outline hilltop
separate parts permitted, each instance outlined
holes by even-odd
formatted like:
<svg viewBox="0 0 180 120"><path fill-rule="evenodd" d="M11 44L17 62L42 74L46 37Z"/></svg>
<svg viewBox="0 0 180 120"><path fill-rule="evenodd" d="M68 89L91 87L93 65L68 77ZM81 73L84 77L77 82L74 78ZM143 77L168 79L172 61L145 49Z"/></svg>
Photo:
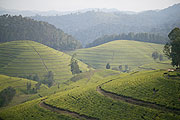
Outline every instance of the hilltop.
<svg viewBox="0 0 180 120"><path fill-rule="evenodd" d="M75 53L77 54L77 58L87 64L95 68L105 68L107 63L110 63L111 67L111 68L116 69L121 65L123 66L123 70L125 65L129 65L127 66L132 70L146 64L154 63L157 64L157 63L159 61L154 61L152 57L152 53L156 51L160 54L164 54L162 53L163 47L165 45L151 43L134 41L130 40L118 40L110 42L94 47L90 48L79 49L71 52L69 52L69 54L73 54ZM161 67L157 68L161 70L162 66L161 63L158 63ZM164 61L168 59L164 57ZM166 67L171 67L170 64Z"/></svg>
<svg viewBox="0 0 180 120"><path fill-rule="evenodd" d="M40 79L44 79L44 76L47 75L48 71L52 71L53 75L54 75L54 79L56 83L61 83L65 81L66 81L72 77L72 72L71 74L69 63L70 65L71 56L68 55L62 52L55 50L54 49L39 43L33 41L23 40L25 41L21 40L20 41L16 41L8 42L0 44L0 74L8 75L10 76L25 77L29 76L31 78L36 75L38 75ZM86 71L88 70L87 65L79 61L78 63L82 71Z"/></svg>

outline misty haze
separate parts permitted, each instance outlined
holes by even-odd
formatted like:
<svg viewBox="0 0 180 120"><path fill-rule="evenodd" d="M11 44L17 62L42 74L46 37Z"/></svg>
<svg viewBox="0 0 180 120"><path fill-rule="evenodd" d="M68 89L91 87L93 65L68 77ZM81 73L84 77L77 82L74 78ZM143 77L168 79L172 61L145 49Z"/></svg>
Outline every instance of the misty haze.
<svg viewBox="0 0 180 120"><path fill-rule="evenodd" d="M78 0L74 1L70 0L33 0L29 1L21 0L0 0L0 120L84 120L88 119L93 120L180 120L180 13L180 0L153 0L149 1L141 0L110 0L93 0L89 1L85 0Z"/></svg>

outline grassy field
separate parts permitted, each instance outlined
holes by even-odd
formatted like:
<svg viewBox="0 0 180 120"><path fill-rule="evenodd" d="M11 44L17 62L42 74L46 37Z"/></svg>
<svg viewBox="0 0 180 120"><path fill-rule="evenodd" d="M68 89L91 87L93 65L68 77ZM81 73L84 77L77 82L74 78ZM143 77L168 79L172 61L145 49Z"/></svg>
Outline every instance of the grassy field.
<svg viewBox="0 0 180 120"><path fill-rule="evenodd" d="M41 99L37 99L37 100L30 101L17 106L14 106L10 108L4 109L6 110L0 110L0 118L2 118L4 120L75 120L75 118L73 118L70 116L65 115L61 115L57 114L45 109L40 107L39 104L41 101Z"/></svg>
<svg viewBox="0 0 180 120"><path fill-rule="evenodd" d="M15 77L11 77L4 75L0 75L0 91L1 91L6 88L10 86L14 88L15 88L16 92L16 94L13 99L8 106L9 108L9 106L13 106L21 103L26 101L32 96L34 95L32 94L27 94L26 91L27 90L26 86L27 82L30 83L31 83L31 87L34 88L35 88L35 84L37 84L37 82L31 80L20 78ZM39 93L49 88L46 87L48 86L42 85L41 86L39 90L38 89L38 93Z"/></svg>
<svg viewBox="0 0 180 120"><path fill-rule="evenodd" d="M127 76L123 78L119 78L108 83L103 85L102 88L108 91L122 95L127 96L149 102L158 104L163 105L167 107L176 108L180 108L180 83L179 79L169 77L163 74L167 71L165 71L155 70L157 71L141 72L130 75Z"/></svg>
<svg viewBox="0 0 180 120"><path fill-rule="evenodd" d="M57 82L61 83L71 78L72 76L69 65L70 63L71 56L68 55L62 52L58 51L46 46L36 42L24 40L25 41L14 41L0 44L0 74L3 74L11 76L16 76L33 75L38 74L41 79L43 79L44 75L47 74L48 71L52 71L54 75L54 80ZM87 65L79 61L80 70L85 71L89 70L87 67Z"/></svg>
<svg viewBox="0 0 180 120"><path fill-rule="evenodd" d="M152 57L151 57L153 52L156 51L161 54L163 54L163 46L165 45L149 43L145 42L141 42L125 40L117 40L115 41L109 42L95 47L89 48L79 49L75 51L73 51L68 54L71 54L75 53L78 55L75 57L81 60L85 63L86 63L95 68L105 68L106 64L109 62L111 66L111 68L117 68L120 66L118 65L123 65L123 70L125 65L129 65L127 66L132 70L138 69L138 67L143 65L150 64L157 64L153 66L147 66L148 68L159 69L163 68L167 68L171 67L169 60L166 65L157 62L160 60L154 61ZM163 57L165 58L163 59L167 61L167 58ZM143 70L141 67L140 70Z"/></svg>
<svg viewBox="0 0 180 120"><path fill-rule="evenodd" d="M54 106L72 111L88 116L93 117L104 120L113 120L117 119L124 120L145 120L143 119L150 120L154 119L161 120L175 120L180 119L180 116L175 114L169 113L165 111L156 110L136 105L134 105L124 102L111 99L102 95L96 91L96 87L112 79L114 79L121 83L118 78L122 76L124 83L125 81L133 83L130 79L124 79L133 75L140 74L145 76L154 72L160 74L162 71L156 71L136 73L132 74L133 73L125 73L121 74L117 72L110 70L95 70L89 72L83 73L75 77L66 83L62 91L48 97L45 101L47 103ZM0 116L2 119L11 118L18 116L18 118L23 119L28 118L26 119L31 119L39 117L39 114L45 114L41 112L45 109L38 106L38 99L36 103L30 102L10 108L5 109L0 112ZM49 112L50 117L57 117L53 112ZM169 87L168 90L174 89L171 91L176 91L176 89ZM108 88L115 88L109 84L111 83L107 83L110 87ZM175 93L171 95L172 97L176 96ZM152 96L149 96L150 100ZM163 94L166 96L168 94ZM171 98L170 96L167 98ZM144 81L146 83L147 85L146 81ZM164 101L164 99L161 100ZM34 116L32 117L29 116ZM162 84L163 87L163 83Z"/></svg>

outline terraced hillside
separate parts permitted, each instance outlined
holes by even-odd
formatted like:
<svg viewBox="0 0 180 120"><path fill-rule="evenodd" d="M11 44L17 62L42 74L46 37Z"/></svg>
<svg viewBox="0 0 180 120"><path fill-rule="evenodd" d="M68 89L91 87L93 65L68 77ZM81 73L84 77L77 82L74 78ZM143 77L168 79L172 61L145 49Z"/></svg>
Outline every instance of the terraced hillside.
<svg viewBox="0 0 180 120"><path fill-rule="evenodd" d="M113 41L105 44L90 48L81 49L68 53L71 54L75 53L77 54L77 58L90 65L95 68L105 68L106 64L109 62L111 66L111 68L117 68L120 66L118 65L123 65L123 70L126 64L129 67L131 71L132 70L136 68L137 69L138 67L143 65L153 63L151 64L156 64L155 69L159 66L159 68L158 69L171 67L170 65L170 61L164 68L164 64L161 63L161 62L157 64L157 62L153 60L152 55L153 52L156 51L162 54L163 46L164 45L150 43L133 41L125 40L116 40L118 41ZM164 61L168 59L164 57Z"/></svg>
<svg viewBox="0 0 180 120"><path fill-rule="evenodd" d="M106 91L108 91L116 94L119 95L127 96L132 98L157 104L168 107L178 109L180 110L180 85L179 76L178 78L172 77L168 77L165 71L155 70L157 71L142 72L129 75L123 78L119 78L112 80L112 81L105 84L101 87Z"/></svg>
<svg viewBox="0 0 180 120"><path fill-rule="evenodd" d="M72 77L69 64L70 64L70 62L71 56L67 55L62 52L58 51L46 46L36 42L24 40L25 41L14 41L0 44L0 74L3 74L11 76L18 76L33 75L38 74L43 80L43 76L49 71L52 71L54 75L54 80L57 82L62 82L67 80ZM87 71L88 70L87 65L86 65L79 61L79 65L81 70L83 71Z"/></svg>
<svg viewBox="0 0 180 120"><path fill-rule="evenodd" d="M20 78L15 77L11 77L4 75L0 75L0 91L1 91L6 88L10 86L14 88L16 91L16 93L13 99L9 105L10 106L11 106L22 103L23 102L24 102L30 98L30 96L34 95L32 94L26 94L27 87L26 89L27 83L31 83L31 88L35 88L35 84L37 84L37 82L31 80ZM41 85L40 89L37 91L38 93L43 91L47 89L48 88L44 85Z"/></svg>
<svg viewBox="0 0 180 120"><path fill-rule="evenodd" d="M90 119L111 120L119 119L130 120L143 120L145 119L150 120L154 119L163 120L175 120L180 119L179 112L170 111L166 111L166 109L158 109L154 107L150 107L138 105L135 105L129 102L115 99L108 96L105 96L102 92L98 90L98 85L103 87L111 83L110 81L118 81L119 84L128 80L130 83L134 83L130 79L124 79L137 74L150 74L151 76L151 72L158 73L160 74L167 71L156 71L136 73L129 73L119 74L119 72L115 72L110 70L96 70L91 72L91 77L87 77L89 73L85 73L78 75L74 82L70 81L67 85L65 90L55 94L47 97L48 98L42 98L45 100L40 101L40 99L35 102L35 101L30 102L10 108L5 109L0 112L0 118L5 119L9 119L13 118L18 119L22 119L26 118L31 119L36 118L40 116L44 116L42 112L43 111L47 110L47 109L42 106L38 106L38 104L43 103L47 105L51 106L52 109L48 109L50 110L47 115L49 115L52 117L56 117L55 113L50 111L60 110L59 111L60 114L64 114L60 112L60 111L64 110L66 111L73 112L82 116L86 116ZM168 88L166 89L170 91L174 89L171 85L164 84ZM160 93L168 98L172 94ZM170 97L176 96L177 92ZM80 118L73 116L72 117L80 119ZM113 85L109 87L113 89ZM35 113L32 111L38 111ZM85 75L86 77L81 77ZM28 106L32 106L31 108ZM122 78L122 80L119 79ZM69 115L71 114L66 114Z"/></svg>

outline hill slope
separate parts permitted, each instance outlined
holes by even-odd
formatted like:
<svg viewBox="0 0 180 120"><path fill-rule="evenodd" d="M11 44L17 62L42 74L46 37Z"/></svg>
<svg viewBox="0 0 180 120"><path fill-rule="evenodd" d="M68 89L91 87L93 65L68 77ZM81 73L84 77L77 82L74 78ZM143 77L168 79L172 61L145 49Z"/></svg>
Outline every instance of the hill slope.
<svg viewBox="0 0 180 120"><path fill-rule="evenodd" d="M8 42L0 44L0 74L3 74L11 76L24 76L33 75L37 74L42 80L45 74L46 75L48 71L52 71L54 75L54 80L57 82L62 82L67 80L72 77L72 76L69 65L70 63L71 56L68 55L62 52L58 51L36 42L30 41L25 41L16 41ZM86 65L79 61L79 65L81 70L84 71L88 70Z"/></svg>
<svg viewBox="0 0 180 120"><path fill-rule="evenodd" d="M7 15L4 15L0 16L0 43L5 42L17 40L32 40L43 44L56 49L63 50L73 50L77 48L81 48L81 43L73 38L73 37L63 32L62 30L58 29L54 26L46 22L39 21L33 20L33 19L20 16L13 16Z"/></svg>
<svg viewBox="0 0 180 120"><path fill-rule="evenodd" d="M141 120L147 119L150 120L154 119L167 120L176 120L180 118L180 115L175 113L171 113L165 110L160 110L143 106L136 105L129 103L125 101L111 99L103 95L97 91L97 86L104 84L104 85L109 84L108 81L119 81L118 85L125 82L135 83L131 80L125 78L131 77L133 73L129 74L120 74L117 72L110 70L96 70L91 72L91 78L86 77L80 78L86 74L84 73L78 75L80 79L74 82L71 81L67 87L67 89L58 93L48 97L43 101L47 104L59 109L64 110L75 112L81 115L84 115L102 120L110 120L119 119L130 120L134 119ZM35 101L30 102L10 108L5 109L0 112L0 117L3 119L8 119L12 118L19 119L23 119L27 117L29 120L35 118L39 117L40 115L44 116L42 112L46 110L38 105L40 103L40 99ZM178 90L170 85L167 86L167 90L170 90L168 93L171 93L171 89L172 90ZM162 93L159 95L169 97L171 94ZM151 72L142 72L139 74L143 75L145 73L151 75ZM166 71L158 72L160 71L152 71L156 73L160 74ZM52 117L56 117L53 112L49 113ZM177 92L173 92L173 96L178 94ZM158 79L154 78L153 81L159 81ZM162 82L162 86L167 85ZM146 82L145 78L142 82ZM170 103L172 101L166 100ZM113 88L111 85L108 87ZM35 114L34 111L38 111ZM137 75L134 73L135 77ZM69 90L68 88L73 88ZM147 90L149 89L144 88ZM140 93L142 92L137 92Z"/></svg>
<svg viewBox="0 0 180 120"><path fill-rule="evenodd" d="M10 86L14 88L16 91L16 93L12 100L8 106L11 106L19 104L26 101L32 96L34 96L32 95L36 93L27 94L27 83L31 83L31 89L35 88L35 84L37 84L37 82L35 81L30 80L21 78L14 77L10 77L5 75L1 75L0 73L0 92L6 88ZM47 90L47 86L46 86L42 84L38 90L37 89L37 93L38 93L45 90L46 88Z"/></svg>
<svg viewBox="0 0 180 120"><path fill-rule="evenodd" d="M95 68L105 68L106 64L109 62L112 68L116 67L117 68L120 66L118 65L123 65L123 68L125 65L129 65L128 66L131 70L145 64L154 63L154 61L152 57L151 56L154 51L156 51L162 54L163 46L164 45L149 43L141 42L125 40L116 40L118 41L113 41L105 44L90 48L83 49L79 49L70 53L71 54L75 53L77 54L77 58L90 65Z"/></svg>
<svg viewBox="0 0 180 120"><path fill-rule="evenodd" d="M168 73L165 71L161 71L157 70L155 71L147 71L129 75L123 78L118 78L111 81L103 85L102 88L107 91L109 91L118 95L128 96L129 97L144 101L146 101L164 106L172 108L179 109L180 111L180 105L179 101L180 89L179 91L180 86L179 77L168 77L168 75L163 73Z"/></svg>

